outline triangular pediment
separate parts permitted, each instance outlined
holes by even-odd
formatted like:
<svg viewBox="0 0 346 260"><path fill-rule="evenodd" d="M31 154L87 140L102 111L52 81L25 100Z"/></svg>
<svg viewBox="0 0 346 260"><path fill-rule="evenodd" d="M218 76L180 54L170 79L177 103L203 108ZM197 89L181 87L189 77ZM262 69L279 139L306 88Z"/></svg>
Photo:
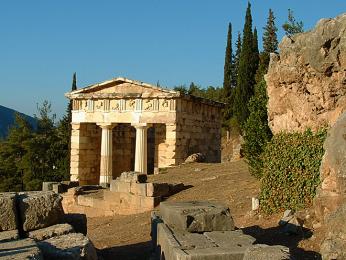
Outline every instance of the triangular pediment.
<svg viewBox="0 0 346 260"><path fill-rule="evenodd" d="M85 96L105 96L109 95L114 96L150 96L171 95L175 95L179 94L179 92L168 89L161 88L156 86L145 83L124 78L117 78L96 84L95 84L73 91L66 94L66 96L73 99L73 98Z"/></svg>

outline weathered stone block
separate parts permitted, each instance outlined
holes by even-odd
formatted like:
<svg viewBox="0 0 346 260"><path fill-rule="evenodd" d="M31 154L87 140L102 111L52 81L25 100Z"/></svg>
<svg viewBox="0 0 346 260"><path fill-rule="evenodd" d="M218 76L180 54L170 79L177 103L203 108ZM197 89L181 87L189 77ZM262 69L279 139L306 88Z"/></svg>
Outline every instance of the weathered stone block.
<svg viewBox="0 0 346 260"><path fill-rule="evenodd" d="M57 225L49 226L49 227L29 232L28 237L33 239L36 241L40 241L54 237L58 236L63 235L74 232L73 227L69 224L55 224Z"/></svg>
<svg viewBox="0 0 346 260"><path fill-rule="evenodd" d="M243 260L265 260L269 259L282 260L287 260L292 259L289 252L289 248L279 245L274 246L270 246L262 244L258 244L250 247L246 249Z"/></svg>
<svg viewBox="0 0 346 260"><path fill-rule="evenodd" d="M19 234L18 230L12 230L8 231L4 231L0 232L0 243L10 241L19 239ZM1 259L1 255L0 253L0 257Z"/></svg>
<svg viewBox="0 0 346 260"><path fill-rule="evenodd" d="M132 182L145 183L147 179L147 176L148 175L137 172L124 172L120 175L119 179L124 182Z"/></svg>
<svg viewBox="0 0 346 260"><path fill-rule="evenodd" d="M146 209L153 209L160 204L161 198L159 197L152 197L140 196L140 207Z"/></svg>
<svg viewBox="0 0 346 260"><path fill-rule="evenodd" d="M52 190L56 193L62 193L66 191L66 189L63 184L59 183L54 184L52 186Z"/></svg>
<svg viewBox="0 0 346 260"><path fill-rule="evenodd" d="M222 231L231 230L235 230L234 222L230 212L229 208L219 204L208 202L190 201L192 202L162 202L160 205L160 211L163 220L167 225L180 230L184 230L190 232Z"/></svg>
<svg viewBox="0 0 346 260"><path fill-rule="evenodd" d="M37 245L34 240L28 238L28 239L15 240L7 242L0 243L0 258L3 259L8 259L19 260L26 259L39 260L43 260L43 257Z"/></svg>
<svg viewBox="0 0 346 260"><path fill-rule="evenodd" d="M131 189L131 184L130 182L126 182L119 179L115 179L117 180L112 180L110 184L110 191L115 192L125 192L130 193Z"/></svg>
<svg viewBox="0 0 346 260"><path fill-rule="evenodd" d="M98 259L97 256L96 251L93 245L89 239L82 234L78 233L73 233L64 235L51 238L37 243L45 259L55 260L66 259L77 259L94 260Z"/></svg>
<svg viewBox="0 0 346 260"><path fill-rule="evenodd" d="M253 244L256 240L254 237L248 235L242 234L244 233L240 230L237 230L233 231L219 231L205 232L204 235L206 237L215 244L219 246L219 247L230 248L237 248L239 247L244 249L248 247Z"/></svg>
<svg viewBox="0 0 346 260"><path fill-rule="evenodd" d="M167 183L146 183L146 196L152 197L161 196L168 196L169 194L169 184Z"/></svg>
<svg viewBox="0 0 346 260"><path fill-rule="evenodd" d="M51 191L47 192L36 192L20 193L18 202L19 202L19 212L21 220L23 224L23 231L29 231L39 229L59 223L64 214L61 202L63 198L58 194Z"/></svg>
<svg viewBox="0 0 346 260"><path fill-rule="evenodd" d="M130 192L135 195L144 196L146 196L147 192L147 183L131 183L130 188Z"/></svg>
<svg viewBox="0 0 346 260"><path fill-rule="evenodd" d="M53 190L53 184L57 184L59 182L43 182L42 185L42 191L49 191Z"/></svg>
<svg viewBox="0 0 346 260"><path fill-rule="evenodd" d="M12 193L8 192L9 193L0 193L0 231L3 231L14 230L18 228L17 209L16 208L16 193Z"/></svg>

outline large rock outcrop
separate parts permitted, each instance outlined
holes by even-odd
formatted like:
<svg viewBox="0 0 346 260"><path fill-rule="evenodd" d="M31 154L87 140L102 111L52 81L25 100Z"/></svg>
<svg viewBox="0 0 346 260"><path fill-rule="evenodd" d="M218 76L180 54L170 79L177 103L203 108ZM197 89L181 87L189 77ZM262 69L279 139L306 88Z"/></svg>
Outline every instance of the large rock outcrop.
<svg viewBox="0 0 346 260"><path fill-rule="evenodd" d="M323 157L320 169L320 174L321 184L317 191L317 195L314 202L316 215L319 219L323 220L331 213L337 210L342 204L346 204L346 112L344 112L337 121L333 127L329 130L328 135L324 144L325 153Z"/></svg>
<svg viewBox="0 0 346 260"><path fill-rule="evenodd" d="M323 125L333 125L342 112L346 110L346 13L333 19L324 19L320 20L314 29L305 33L297 34L291 37L285 37L279 45L280 53L279 55L272 54L269 68L266 78L269 99L268 103L269 125L274 134L283 131L302 131L308 128L315 130Z"/></svg>

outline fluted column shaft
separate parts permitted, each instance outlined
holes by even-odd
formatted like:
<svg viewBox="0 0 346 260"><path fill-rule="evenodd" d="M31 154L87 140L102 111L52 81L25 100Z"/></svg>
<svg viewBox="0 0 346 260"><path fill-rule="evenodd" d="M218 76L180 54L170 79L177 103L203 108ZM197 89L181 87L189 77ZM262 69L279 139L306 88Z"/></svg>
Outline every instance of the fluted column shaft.
<svg viewBox="0 0 346 260"><path fill-rule="evenodd" d="M114 128L115 124L97 124L101 127L102 131L101 142L101 150L100 171L100 178L99 183L102 184L109 184L112 179L112 143L113 145L112 138L112 129Z"/></svg>
<svg viewBox="0 0 346 260"><path fill-rule="evenodd" d="M136 172L140 172L146 174L147 174L147 131L149 126L150 128L150 125L145 123L140 123L136 124L132 124L136 129L136 134L135 155L135 164L134 169Z"/></svg>

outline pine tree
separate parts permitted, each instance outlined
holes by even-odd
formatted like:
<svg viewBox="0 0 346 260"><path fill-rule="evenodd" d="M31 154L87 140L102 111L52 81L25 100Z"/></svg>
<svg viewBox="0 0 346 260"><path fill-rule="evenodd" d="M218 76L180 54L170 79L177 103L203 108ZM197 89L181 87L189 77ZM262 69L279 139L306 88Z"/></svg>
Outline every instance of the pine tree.
<svg viewBox="0 0 346 260"><path fill-rule="evenodd" d="M304 28L303 21L297 22L293 15L293 11L290 9L288 9L288 21L285 22L282 26L287 36L292 40L292 36L297 33L301 33L304 32L303 26Z"/></svg>
<svg viewBox="0 0 346 260"><path fill-rule="evenodd" d="M225 97L227 100L231 94L232 84L232 63L233 65L232 56L232 25L230 22L228 28L227 40L225 56L224 71L224 78L223 85Z"/></svg>
<svg viewBox="0 0 346 260"><path fill-rule="evenodd" d="M253 90L255 83L255 75L257 70L258 58L255 53L254 42L254 36L252 30L251 4L249 2L246 12L242 44L239 62L237 82L237 86L235 90L234 102L233 111L236 117L238 122L241 127L243 126L249 114L247 104L249 100L253 94L254 90Z"/></svg>

